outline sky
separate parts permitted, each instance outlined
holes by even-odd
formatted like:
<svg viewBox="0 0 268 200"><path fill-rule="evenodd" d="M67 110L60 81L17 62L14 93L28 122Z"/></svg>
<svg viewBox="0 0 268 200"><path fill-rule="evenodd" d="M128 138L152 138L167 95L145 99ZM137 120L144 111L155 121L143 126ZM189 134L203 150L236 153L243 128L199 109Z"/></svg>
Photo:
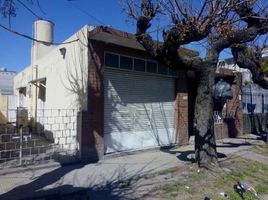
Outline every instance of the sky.
<svg viewBox="0 0 268 200"><path fill-rule="evenodd" d="M54 31L54 42L62 42L87 24L94 25L110 25L115 28L134 33L136 27L126 22L126 16L123 12L118 0L77 0L73 1L63 0L39 0L43 13L38 6L32 5L29 6L37 15L45 19L51 20L55 24ZM0 29L0 67L5 67L9 71L15 71L19 72L30 64L31 47L32 41L9 32L1 28ZM17 7L17 16L11 20L11 28L21 33L32 36L32 27L33 23L37 18L23 7L19 5ZM0 23L8 26L10 22L6 19L0 17ZM86 13L83 12L85 9Z"/></svg>
<svg viewBox="0 0 268 200"><path fill-rule="evenodd" d="M29 5L29 8L33 10L35 14L44 19L51 20L55 24L54 31L54 42L61 42L65 40L80 29L86 24L93 25L108 25L114 28L133 33L135 33L135 25L126 21L127 17L118 1L120 0L39 0L41 6L41 10L37 5ZM19 72L30 64L31 47L32 41L23 37L14 34L0 28L0 67L7 68L8 71L14 71ZM11 19L11 28L21 33L31 36L32 34L32 28L33 22L38 19L30 12L18 3L17 8L17 16ZM9 24L8 19L0 17L0 23L8 26Z"/></svg>

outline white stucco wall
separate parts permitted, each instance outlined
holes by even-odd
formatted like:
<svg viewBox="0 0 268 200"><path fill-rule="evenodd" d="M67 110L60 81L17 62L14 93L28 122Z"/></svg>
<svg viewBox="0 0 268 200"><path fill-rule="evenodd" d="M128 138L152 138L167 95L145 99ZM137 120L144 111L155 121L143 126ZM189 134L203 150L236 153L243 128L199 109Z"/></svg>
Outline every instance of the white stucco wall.
<svg viewBox="0 0 268 200"><path fill-rule="evenodd" d="M48 139L52 140L55 144L59 144L62 149L69 150L75 150L79 149L79 146L77 137L80 133L78 128L81 122L77 121L78 117L78 111L87 109L87 98L88 46L88 32L89 26L82 27L83 28L61 44L59 45L50 46L51 51L37 60L33 59L33 63L15 76L14 81L14 87L15 93L18 97L23 96L23 101L18 100L18 106L20 106L26 107L29 112L29 118L35 119L34 122L38 122L34 126L39 130L43 131ZM42 101L39 96L40 80L45 80L45 101ZM19 89L25 87L26 87L26 96L19 95ZM61 48L66 48L66 54L63 58L60 51ZM39 87L36 93L36 83L39 84Z"/></svg>
<svg viewBox="0 0 268 200"><path fill-rule="evenodd" d="M31 65L26 68L14 78L14 87L17 95L18 93L18 88L27 87L27 99L26 107L30 106L29 100L34 97L35 86L29 83L37 79L46 78L46 94L45 109L86 109L86 97L82 104L78 97L81 96L87 97L87 80L88 58L87 38L88 26L85 26L67 40L64 43L79 39L79 40L68 44L64 44L53 46L53 50ZM62 48L66 48L66 54L64 59L59 50ZM29 92L30 85L31 85L31 92ZM37 78L36 75L36 68L37 70Z"/></svg>

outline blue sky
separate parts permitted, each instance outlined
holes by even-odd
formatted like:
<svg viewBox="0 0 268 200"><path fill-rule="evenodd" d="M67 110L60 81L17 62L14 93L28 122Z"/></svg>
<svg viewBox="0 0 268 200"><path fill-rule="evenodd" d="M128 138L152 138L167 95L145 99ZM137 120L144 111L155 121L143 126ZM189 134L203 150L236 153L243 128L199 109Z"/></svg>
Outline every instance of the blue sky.
<svg viewBox="0 0 268 200"><path fill-rule="evenodd" d="M41 7L45 14L43 14L37 6L30 6L31 9L42 18L51 20L55 23L54 38L54 42L61 42L69 37L76 32L86 24L100 25L100 23L73 6L73 4L82 9L87 11L91 15L95 17L107 25L111 25L115 28L127 31L134 32L135 30L135 26L126 23L126 16L122 12L122 10L118 0L78 0L70 2L66 0L39 0ZM31 40L29 40L9 32L0 28L0 66L6 68L10 71L20 71L30 64ZM18 4L17 17L12 18L11 25L12 29L28 35L32 35L32 25L36 18L31 13ZM0 23L8 26L8 19L0 18Z"/></svg>
<svg viewBox="0 0 268 200"><path fill-rule="evenodd" d="M48 19L54 22L55 26L54 33L54 42L62 42L76 32L86 24L95 25L102 25L99 23L103 23L106 25L110 25L114 28L134 33L135 31L135 25L126 22L127 17L122 11L121 5L119 4L119 0L75 0L71 1L65 0L39 0L42 9L44 13L36 5L29 6L36 14L45 19ZM31 40L21 37L0 28L0 67L4 67L11 71L20 71L30 64ZM18 17L12 18L11 24L11 28L17 31L28 35L32 35L32 24L37 18L33 15L22 6L18 5L17 16ZM8 19L0 18L0 23L8 26ZM85 10L90 15L95 17L92 18L79 9Z"/></svg>

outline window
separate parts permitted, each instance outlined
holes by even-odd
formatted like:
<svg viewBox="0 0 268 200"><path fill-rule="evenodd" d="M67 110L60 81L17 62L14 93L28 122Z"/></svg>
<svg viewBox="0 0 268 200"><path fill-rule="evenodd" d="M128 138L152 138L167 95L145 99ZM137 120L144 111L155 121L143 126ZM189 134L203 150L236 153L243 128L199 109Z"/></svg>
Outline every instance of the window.
<svg viewBox="0 0 268 200"><path fill-rule="evenodd" d="M147 62L147 72L153 73L157 73L157 63L156 62L148 61Z"/></svg>
<svg viewBox="0 0 268 200"><path fill-rule="evenodd" d="M45 102L46 100L46 81L41 81L39 84L39 90L38 97L41 101Z"/></svg>
<svg viewBox="0 0 268 200"><path fill-rule="evenodd" d="M161 64L159 64L158 67L158 73L166 75L168 73L168 69L165 65Z"/></svg>
<svg viewBox="0 0 268 200"><path fill-rule="evenodd" d="M141 71L145 72L145 60L138 59L134 59L134 70L137 71Z"/></svg>
<svg viewBox="0 0 268 200"><path fill-rule="evenodd" d="M105 65L109 67L118 68L119 68L119 56L114 54L108 53L106 53L105 56Z"/></svg>
<svg viewBox="0 0 268 200"><path fill-rule="evenodd" d="M176 77L177 75L177 71L157 62L158 61L144 59L142 58L136 58L131 56L119 55L121 54L107 53L106 51L105 56L105 66L120 69L128 70L132 71L141 72L155 73L168 76Z"/></svg>
<svg viewBox="0 0 268 200"><path fill-rule="evenodd" d="M24 107L25 105L26 91L26 87L21 87L23 88L19 88L19 107Z"/></svg>
<svg viewBox="0 0 268 200"><path fill-rule="evenodd" d="M133 60L132 58L124 56L120 56L120 68L123 69L132 70Z"/></svg>

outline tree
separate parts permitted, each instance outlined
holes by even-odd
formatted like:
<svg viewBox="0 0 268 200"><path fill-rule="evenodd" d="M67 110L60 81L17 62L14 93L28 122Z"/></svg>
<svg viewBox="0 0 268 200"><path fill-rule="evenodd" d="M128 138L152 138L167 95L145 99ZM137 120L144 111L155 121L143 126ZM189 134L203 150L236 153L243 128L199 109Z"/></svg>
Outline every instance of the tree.
<svg viewBox="0 0 268 200"><path fill-rule="evenodd" d="M214 131L213 108L214 103L213 98L213 88L215 80L215 73L220 53L227 48L231 48L235 59L240 67L249 69L253 75L253 81L265 88L268 88L267 73L261 70L260 59L249 60L249 58L246 54L248 44L261 36L267 34L268 28L267 9L265 1L251 0L206 0L200 1L178 0L143 0L139 1L129 0L124 0L124 9L130 17L136 21L136 38L151 56L168 67L175 69L183 68L187 70L194 70L199 76L197 92L197 96L195 102L195 115L194 119L195 129L195 157L197 162L200 167L210 168L218 165L217 155ZM155 42L148 30L154 22L155 16L169 16L170 21L168 30L163 30L163 41L161 46ZM207 45L205 58L188 58L181 54L178 50L182 45L200 41L205 41ZM252 52L251 55L257 55ZM163 17L161 19L168 19Z"/></svg>

